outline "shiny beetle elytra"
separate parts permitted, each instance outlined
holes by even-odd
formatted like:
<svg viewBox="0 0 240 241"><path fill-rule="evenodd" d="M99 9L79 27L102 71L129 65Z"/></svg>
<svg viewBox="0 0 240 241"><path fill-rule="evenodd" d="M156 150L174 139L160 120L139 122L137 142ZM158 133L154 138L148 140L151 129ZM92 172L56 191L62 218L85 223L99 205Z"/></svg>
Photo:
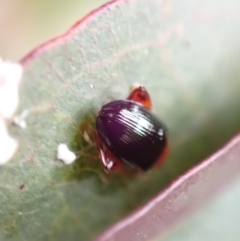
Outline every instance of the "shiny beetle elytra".
<svg viewBox="0 0 240 241"><path fill-rule="evenodd" d="M168 150L168 146L166 134L166 129L161 121L150 111L152 106L150 96L144 87L141 86L134 89L126 100L115 100L103 105L96 118L96 127L97 131L96 136L96 141L101 161L106 171L117 171L121 169L122 163L126 163L133 167L138 168L144 171L148 170L153 166L159 166L166 157Z"/></svg>

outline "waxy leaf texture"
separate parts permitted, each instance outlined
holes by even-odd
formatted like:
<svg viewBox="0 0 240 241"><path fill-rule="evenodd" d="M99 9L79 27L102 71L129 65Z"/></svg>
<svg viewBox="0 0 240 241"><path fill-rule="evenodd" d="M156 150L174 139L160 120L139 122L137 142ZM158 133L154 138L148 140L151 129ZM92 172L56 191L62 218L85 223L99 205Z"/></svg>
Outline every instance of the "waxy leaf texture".
<svg viewBox="0 0 240 241"><path fill-rule="evenodd" d="M240 46L240 2L236 0L225 1L221 0L184 1L168 0L119 0L110 3L95 11L75 25L65 34L35 49L21 61L24 67L24 74L20 91L21 100L18 114L27 109L30 113L26 119L28 128L23 130L12 125L10 134L19 140L20 148L10 164L0 168L0 231L0 240L32 240L91 240L108 227L142 205L178 176L220 148L240 130L240 90ZM136 82L143 84L152 96L154 111L166 124L169 131L170 156L161 168L152 170L145 174L128 177L105 173L100 164L92 135L95 117L102 104L112 99L121 99L127 96L130 85ZM56 159L57 145L64 142L77 154L78 160L68 167Z"/></svg>

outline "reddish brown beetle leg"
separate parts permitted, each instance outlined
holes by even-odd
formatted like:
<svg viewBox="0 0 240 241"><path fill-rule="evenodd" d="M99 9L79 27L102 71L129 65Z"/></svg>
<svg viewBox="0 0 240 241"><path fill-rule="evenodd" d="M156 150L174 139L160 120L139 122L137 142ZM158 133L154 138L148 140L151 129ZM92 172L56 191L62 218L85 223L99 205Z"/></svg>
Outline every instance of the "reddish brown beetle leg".
<svg viewBox="0 0 240 241"><path fill-rule="evenodd" d="M140 103L146 108L150 110L152 107L151 99L147 91L144 86L140 86L134 89L133 90L130 94L127 99L130 100Z"/></svg>
<svg viewBox="0 0 240 241"><path fill-rule="evenodd" d="M95 133L95 137L98 150L99 154L99 157L103 166L105 170L105 171L110 172L120 171L122 168L122 162L117 158L105 147L97 133Z"/></svg>

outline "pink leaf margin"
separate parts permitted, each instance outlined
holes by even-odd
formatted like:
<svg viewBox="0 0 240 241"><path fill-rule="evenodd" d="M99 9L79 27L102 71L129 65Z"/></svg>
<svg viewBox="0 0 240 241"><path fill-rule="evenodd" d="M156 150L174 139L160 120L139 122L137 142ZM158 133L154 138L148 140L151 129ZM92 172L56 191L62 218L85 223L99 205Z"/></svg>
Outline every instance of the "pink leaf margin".
<svg viewBox="0 0 240 241"><path fill-rule="evenodd" d="M240 170L240 134L220 150L198 165L194 167L176 180L172 182L172 184L141 208L128 217L119 222L110 228L97 238L95 241L134 241L149 240L157 236L160 237L164 235L178 223L196 211L203 207L206 203L217 195L221 191L233 182L239 176Z"/></svg>
<svg viewBox="0 0 240 241"><path fill-rule="evenodd" d="M63 34L48 41L39 46L38 46L25 56L19 61L23 66L27 65L30 61L39 56L43 53L56 47L60 45L62 45L70 39L71 39L73 35L85 28L86 28L89 22L93 21L96 17L105 13L111 9L116 7L121 4L125 2L128 2L130 0L113 0L92 11L73 25L68 31Z"/></svg>

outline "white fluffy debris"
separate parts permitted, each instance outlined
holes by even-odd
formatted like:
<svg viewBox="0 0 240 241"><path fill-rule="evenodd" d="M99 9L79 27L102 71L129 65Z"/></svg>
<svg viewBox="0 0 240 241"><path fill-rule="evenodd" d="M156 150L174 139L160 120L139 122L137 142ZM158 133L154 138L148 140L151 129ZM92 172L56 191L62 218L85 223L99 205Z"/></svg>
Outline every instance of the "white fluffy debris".
<svg viewBox="0 0 240 241"><path fill-rule="evenodd" d="M75 153L71 152L68 148L66 144L65 144L62 143L58 145L57 154L57 159L61 160L67 165L71 164L72 163L76 160L76 156Z"/></svg>
<svg viewBox="0 0 240 241"><path fill-rule="evenodd" d="M6 123L6 119L11 118L17 107L19 102L18 88L22 76L23 70L21 65L17 63L5 62L0 59L0 165L6 164L12 157L16 151L18 147L18 141L13 138L9 136Z"/></svg>
<svg viewBox="0 0 240 241"><path fill-rule="evenodd" d="M24 110L19 116L15 116L13 119L13 123L23 129L26 129L27 125L26 121L25 120L26 117L28 116L29 112L28 110Z"/></svg>
<svg viewBox="0 0 240 241"><path fill-rule="evenodd" d="M6 126L5 122L0 118L0 165L3 165L7 163L12 157L16 151L18 147L18 142L13 138L9 136Z"/></svg>
<svg viewBox="0 0 240 241"><path fill-rule="evenodd" d="M17 107L19 102L19 98L18 89L21 78L22 77L23 69L21 65L17 63L5 62L3 62L0 58L0 116L3 118L11 118Z"/></svg>

